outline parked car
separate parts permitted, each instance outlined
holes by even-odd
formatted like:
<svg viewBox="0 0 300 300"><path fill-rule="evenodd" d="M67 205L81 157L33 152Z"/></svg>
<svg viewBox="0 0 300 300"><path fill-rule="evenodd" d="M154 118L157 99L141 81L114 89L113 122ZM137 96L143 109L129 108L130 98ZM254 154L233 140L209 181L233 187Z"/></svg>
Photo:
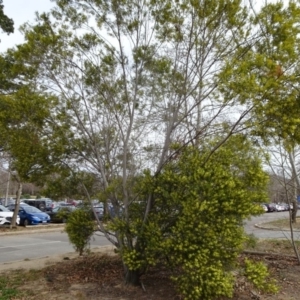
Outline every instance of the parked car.
<svg viewBox="0 0 300 300"><path fill-rule="evenodd" d="M49 223L50 221L50 217L47 213L43 212L37 208L29 205L25 205L21 203L20 206L18 214L20 218L20 225L26 226L29 225L33 225Z"/></svg>
<svg viewBox="0 0 300 300"><path fill-rule="evenodd" d="M8 205L5 207L11 211L14 211L15 207L16 204L14 203L12 203ZM29 205L23 202L20 202L20 207L21 205L24 206L22 205L28 206L29 206Z"/></svg>
<svg viewBox="0 0 300 300"><path fill-rule="evenodd" d="M276 210L275 204L274 206L272 203L264 203L264 205L268 208L268 212L275 212Z"/></svg>
<svg viewBox="0 0 300 300"><path fill-rule="evenodd" d="M52 199L48 198L40 198L42 199L38 199L46 202L46 211L49 212L47 211L52 211L53 207L54 209L54 204Z"/></svg>
<svg viewBox="0 0 300 300"><path fill-rule="evenodd" d="M104 214L104 204L102 203L98 203L93 205L94 210L97 215L100 221L101 219L102 221Z"/></svg>
<svg viewBox="0 0 300 300"><path fill-rule="evenodd" d="M12 218L14 213L7 208L2 205L0 205L0 225L7 225L11 224ZM20 223L20 218L21 217L17 216L16 223L18 226Z"/></svg>
<svg viewBox="0 0 300 300"><path fill-rule="evenodd" d="M83 202L85 203L78 204L76 207L79 209L84 209L89 211L91 215L92 218L95 219L95 216L93 211L94 210L97 215L97 217L100 219L98 220L102 220L104 215L104 204L102 202L96 203L94 201L93 206L93 210L92 208L91 203L87 202Z"/></svg>
<svg viewBox="0 0 300 300"><path fill-rule="evenodd" d="M25 203L29 205L37 208L44 212L48 212L52 211L54 205L52 200L48 198L43 198L39 199L23 199L22 201Z"/></svg>
<svg viewBox="0 0 300 300"><path fill-rule="evenodd" d="M68 216L68 215L76 209L73 205L69 206L57 206L51 210L53 211L48 213L51 219L51 222L64 223L66 223Z"/></svg>
<svg viewBox="0 0 300 300"><path fill-rule="evenodd" d="M285 206L279 203L278 205L278 203L273 205L275 205L275 210L278 212L284 211L285 210Z"/></svg>
<svg viewBox="0 0 300 300"><path fill-rule="evenodd" d="M58 206L70 207L74 207L76 206L72 203L60 202L59 201Z"/></svg>
<svg viewBox="0 0 300 300"><path fill-rule="evenodd" d="M0 205L6 206L4 205L7 204L7 205L15 203L16 200L15 199L10 197L11 198L4 199L6 198L0 198Z"/></svg>
<svg viewBox="0 0 300 300"><path fill-rule="evenodd" d="M265 212L268 212L268 208L265 204L261 204L261 206Z"/></svg>

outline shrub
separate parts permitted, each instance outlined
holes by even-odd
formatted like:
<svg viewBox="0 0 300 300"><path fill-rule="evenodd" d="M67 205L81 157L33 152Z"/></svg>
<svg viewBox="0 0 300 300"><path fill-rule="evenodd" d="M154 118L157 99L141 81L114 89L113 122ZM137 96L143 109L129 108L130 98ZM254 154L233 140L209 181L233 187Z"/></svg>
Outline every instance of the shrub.
<svg viewBox="0 0 300 300"><path fill-rule="evenodd" d="M68 235L70 241L73 245L76 251L81 255L88 250L90 243L91 238L94 231L94 222L91 218L90 214L84 210L79 209L74 211L69 215L65 229Z"/></svg>
<svg viewBox="0 0 300 300"><path fill-rule="evenodd" d="M270 278L270 274L269 273L266 265L261 262L255 262L248 259L245 259L245 265L244 274L247 279L251 282L252 282L254 286L260 290L267 292L275 293L278 292L278 288L276 285L276 281Z"/></svg>
<svg viewBox="0 0 300 300"><path fill-rule="evenodd" d="M243 221L251 216L262 213L259 203L267 198L266 187L268 177L262 168L259 155L247 140L242 136L235 136L215 152L213 159L207 159L211 152L211 148L202 147L201 149L190 147L181 152L179 156L164 167L163 171L150 181L145 178L145 184L140 184L140 188L150 189L154 203L146 223L143 228L138 222L131 221L130 226L136 224L135 228L127 227L123 232L133 234L137 231L137 247L121 253L126 265L131 269L145 268L149 265L159 261L154 258L167 257L167 264L174 272L172 277L180 293L186 299L214 299L222 296L231 297L233 293L234 278L232 271L236 270L239 255L243 249L247 240L251 245L250 238L246 237L243 226ZM263 275L259 281L258 289L263 287ZM255 265L249 273L254 274L256 270ZM263 272L259 264L257 272Z"/></svg>

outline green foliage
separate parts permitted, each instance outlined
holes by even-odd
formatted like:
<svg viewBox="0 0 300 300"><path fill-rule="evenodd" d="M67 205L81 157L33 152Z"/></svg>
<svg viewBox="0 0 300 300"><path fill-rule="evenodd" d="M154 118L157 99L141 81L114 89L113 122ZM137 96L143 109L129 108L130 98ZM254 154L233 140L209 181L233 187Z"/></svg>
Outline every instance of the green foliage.
<svg viewBox="0 0 300 300"><path fill-rule="evenodd" d="M0 0L0 28L5 32L9 34L14 32L14 23L12 19L8 17L4 14L4 9L3 0Z"/></svg>
<svg viewBox="0 0 300 300"><path fill-rule="evenodd" d="M249 281L253 283L255 287L266 292L269 292L274 293L278 292L278 287L276 286L276 282L274 279L270 279L270 275L266 266L266 265L261 262L255 262L248 259L245 259L244 264L244 274Z"/></svg>
<svg viewBox="0 0 300 300"><path fill-rule="evenodd" d="M93 195L93 193L96 189L96 179L94 175L90 173L81 171L77 172L68 168L61 167L58 173L47 176L47 183L46 187L42 190L43 194L47 194L50 198L55 199L69 198L72 199L82 199L86 197L86 193L83 187L84 185L91 195Z"/></svg>
<svg viewBox="0 0 300 300"><path fill-rule="evenodd" d="M257 15L253 17L253 26L259 26L257 41L251 45L246 45L244 49L240 49L245 55L243 60L239 59L241 52L237 52L237 60L235 64L230 61L220 74L221 84L221 89L226 99L231 99L236 96L243 104L247 104L252 106L251 113L252 117L248 122L248 127L254 127L252 134L260 136L267 144L270 136L274 136L299 142L300 140L299 132L300 120L299 116L300 112L299 89L299 65L298 61L300 49L299 45L300 21L300 8L296 1L289 1L287 5L280 1L265 5Z"/></svg>
<svg viewBox="0 0 300 300"><path fill-rule="evenodd" d="M199 150L191 147L184 150L176 160L169 163L157 177L151 177L149 173L145 173L144 182L139 182L140 192L152 190L154 205L145 226L141 223L141 218L138 214L139 208L144 211L142 200L136 209L136 219L131 220L130 224L115 224L118 231L137 239L136 247L132 248L128 247L122 250L121 254L125 263L131 270L144 269L150 265L154 265L163 257L167 257L168 266L179 271L174 274L173 278L180 292L188 299L211 299L222 295L230 297L232 294L234 278L231 272L236 267L236 260L247 239L243 229L243 220L253 215L262 213L259 203L266 200L266 185L269 177L262 169L259 153L245 136L237 135L216 151L211 158L207 160L212 147L217 144L217 140L209 142Z"/></svg>
<svg viewBox="0 0 300 300"><path fill-rule="evenodd" d="M87 211L80 209L76 209L69 215L65 230L67 233L70 241L73 245L76 251L79 252L79 255L83 255L84 252L88 250L90 241L92 237L94 230L95 225L93 220L92 220L90 215Z"/></svg>
<svg viewBox="0 0 300 300"><path fill-rule="evenodd" d="M248 248L255 248L255 247L257 244L258 238L254 236L256 235L253 234L250 234L246 235L246 237L245 246L243 246L247 249Z"/></svg>
<svg viewBox="0 0 300 300"><path fill-rule="evenodd" d="M62 220L63 222L68 220L69 217L72 212L69 212L71 211L67 209L69 208L64 208L62 207L58 212L56 216L55 217L56 220Z"/></svg>
<svg viewBox="0 0 300 300"><path fill-rule="evenodd" d="M21 291L17 288L20 286L24 286L25 282L27 284L40 278L40 272L35 270L26 271L18 270L19 271L14 271L10 272L8 276L6 275L1 275L0 278L0 300L7 300L19 298L20 299L25 299L23 298L29 299L31 295L29 291Z"/></svg>
<svg viewBox="0 0 300 300"><path fill-rule="evenodd" d="M8 300L13 298L17 296L18 294L18 290L14 287L8 287L7 284L8 283L6 278L2 277L0 277L0 300Z"/></svg>
<svg viewBox="0 0 300 300"><path fill-rule="evenodd" d="M33 180L45 171L52 171L55 175L48 186L50 195L77 193L78 182L83 182L93 194L96 178L103 202L109 199L114 206L117 216L111 220L109 228L116 233L116 244L127 269L141 273L167 256L169 267L181 271L173 276L182 294L187 297L207 299L222 295L231 295L233 278L231 271L244 244L243 219L262 212L258 204L266 200L266 175L262 170L260 155L248 137L235 133L248 129L268 135L269 131L278 130L284 134L296 132L299 121L296 117L288 119L289 109L299 116L299 104L295 99L297 88L291 89L297 82L296 76L274 76L278 62L283 63L290 53L292 58L283 69L292 70L298 59L298 51L292 52L288 44L296 45L297 27L289 24L297 18L297 8L290 5L287 13L281 14L282 6L262 9L261 22L249 13L240 0L162 1L153 0L141 1L57 0L51 15L37 15L36 25L23 27L26 43L19 46L0 62L4 70L0 80L6 83L5 89L16 89L14 97L4 98L0 112L11 111L14 103L18 113L14 120L6 120L7 114L0 115L0 140L7 142L7 149L17 158L14 166L24 178ZM83 167L94 175L74 179L68 171ZM22 97L24 90L6 79L20 79L31 84ZM157 173L153 177L149 172L140 177L143 164L149 165ZM34 142L27 142L30 131L34 132ZM227 113L233 112L234 117L222 122ZM281 62L277 54L280 49L283 53ZM22 119L22 109L26 114L27 120ZM42 115L36 113L40 103ZM31 108L34 113L32 119L28 113ZM70 236L79 235L75 230ZM193 143L198 147L186 147ZM284 91L279 90L284 82ZM45 91L53 91L50 96Z"/></svg>

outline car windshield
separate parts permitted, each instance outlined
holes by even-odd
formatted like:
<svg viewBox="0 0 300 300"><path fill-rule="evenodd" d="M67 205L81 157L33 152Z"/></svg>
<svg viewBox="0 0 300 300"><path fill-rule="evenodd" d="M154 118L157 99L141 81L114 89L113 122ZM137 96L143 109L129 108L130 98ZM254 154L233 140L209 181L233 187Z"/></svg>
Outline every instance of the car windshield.
<svg viewBox="0 0 300 300"><path fill-rule="evenodd" d="M30 206L22 206L22 209L27 213L41 213L42 211L34 207Z"/></svg>
<svg viewBox="0 0 300 300"><path fill-rule="evenodd" d="M5 212L9 212L11 211L2 205L0 205L0 211Z"/></svg>

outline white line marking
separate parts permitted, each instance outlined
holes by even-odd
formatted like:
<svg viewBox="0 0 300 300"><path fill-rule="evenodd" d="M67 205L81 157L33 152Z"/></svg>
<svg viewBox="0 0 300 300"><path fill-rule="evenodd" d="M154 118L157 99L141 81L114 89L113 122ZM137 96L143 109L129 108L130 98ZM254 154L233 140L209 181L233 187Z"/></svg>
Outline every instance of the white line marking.
<svg viewBox="0 0 300 300"><path fill-rule="evenodd" d="M57 243L61 243L61 241L48 241L50 242L45 242L30 244L23 245L19 245L3 246L5 247L0 246L1 249L6 248L12 248L10 247L17 248L29 246L34 246L38 245L41 246L45 244Z"/></svg>

